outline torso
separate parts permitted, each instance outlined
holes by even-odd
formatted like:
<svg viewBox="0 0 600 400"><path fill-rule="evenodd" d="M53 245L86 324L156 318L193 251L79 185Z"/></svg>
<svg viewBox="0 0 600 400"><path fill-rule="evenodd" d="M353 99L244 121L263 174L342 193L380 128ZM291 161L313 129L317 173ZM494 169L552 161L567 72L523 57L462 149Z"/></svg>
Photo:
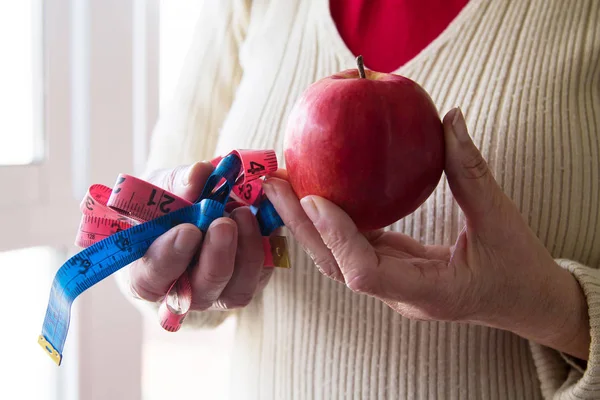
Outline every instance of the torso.
<svg viewBox="0 0 600 400"><path fill-rule="evenodd" d="M562 0L521 2L472 0L441 35L396 72L414 79L428 91L442 114L458 104L465 114L470 131L506 193L513 199L531 226L555 257L571 258L591 267L600 267L600 119L599 48L591 48L587 32L593 32L587 19L594 1L581 1L566 7ZM370 297L357 295L319 274L303 251L291 242L292 270L278 270L259 301L240 314L236 344L236 388L243 391L238 398L325 398L329 399L366 398L541 398L539 383L527 341L503 331L462 324L408 321ZM328 11L328 0L259 1L242 52L244 75L231 110L221 132L216 154L223 154L234 148L274 148L282 165L286 117L302 90L317 79L354 66L354 56L340 37ZM428 243L452 245L463 221L444 178L434 193L419 210L390 227ZM273 30L272 19L296 16L285 32Z"/></svg>

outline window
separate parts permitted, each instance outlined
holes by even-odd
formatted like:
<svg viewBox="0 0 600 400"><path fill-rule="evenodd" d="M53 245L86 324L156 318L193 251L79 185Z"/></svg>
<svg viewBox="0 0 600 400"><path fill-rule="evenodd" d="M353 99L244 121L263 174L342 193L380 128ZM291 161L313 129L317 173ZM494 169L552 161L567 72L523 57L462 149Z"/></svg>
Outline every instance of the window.
<svg viewBox="0 0 600 400"><path fill-rule="evenodd" d="M14 193L14 198L25 192L18 186L12 186L13 182L17 182L23 166L40 161L43 155L42 119L42 79L43 63L41 1L33 0L0 2L0 52L4 55L0 69L0 166L4 174L0 175L0 185ZM5 369L3 374L11 378L2 380L0 387L0 398L14 398L17 392L19 397L43 400L53 400L57 398L58 374L54 367L44 356L36 342L44 316L53 273L59 265L59 252L50 247L30 247L9 251L0 251L0 289L5 299L5 323L0 330L0 341L3 345L3 355L10 365L10 373ZM13 235L15 230L6 218L0 212L0 249L15 248L6 244L5 235ZM5 200L2 205L5 210L12 209L15 203ZM35 200L35 192L28 192L29 200ZM32 176L27 176L32 184L36 183ZM1 179L11 175L12 179ZM20 245L26 245L25 240Z"/></svg>
<svg viewBox="0 0 600 400"><path fill-rule="evenodd" d="M135 165L143 162L147 126L146 119L154 121L152 101L157 101L157 90L153 90L152 82L158 80L151 70L145 76L148 81L134 82L138 71L151 68L152 57L133 57L144 51L147 37L138 32L133 16L149 15L148 27L158 26L151 18L158 8L152 0L137 0L133 2L82 0L21 0L0 2L0 52L4 56L0 68L0 235L0 283L5 297L6 317L0 333L5 360L0 398L21 398L45 400L80 400L92 398L114 398L141 399L141 317L119 292L113 279L105 280L75 300L62 366L57 367L37 344L54 273L70 255L80 250L72 246L80 219L79 205L87 188L93 183L112 185L118 173L135 173ZM133 60L148 60L141 65ZM143 94L134 96L134 88Z"/></svg>
<svg viewBox="0 0 600 400"><path fill-rule="evenodd" d="M4 252L0 252L0 269L1 273L0 288L5 299L4 306L5 323L0 330L0 341L3 345L3 357L6 362L3 369L4 378L0 387L0 398L5 399L17 398L43 400L57 400L57 381L58 371L42 352L36 342L36 337L39 333L46 309L50 284L53 277L53 273L60 265L62 254L49 247L35 247ZM23 271L36 272L27 274Z"/></svg>
<svg viewBox="0 0 600 400"><path fill-rule="evenodd" d="M7 309L19 324L15 329L3 325L0 335L10 379L1 381L0 398L30 398L40 400L82 400L90 398L126 398L130 400L150 400L176 396L172 390L181 390L179 397L189 397L190 386L168 384L174 381L191 382L202 387L204 398L219 399L226 398L230 347L233 336L234 320L215 330L167 333L151 320L144 320L120 292L112 278L106 279L75 300L62 366L56 367L37 344L54 272L78 249L72 245L80 219L79 205L87 188L94 183L111 186L119 173L138 174L144 165L148 139L160 110L171 98L192 37L200 6L196 0L135 0L131 1L61 0L0 1L0 50L4 56L0 71L0 189L9 195L0 196L0 284L7 301Z"/></svg>
<svg viewBox="0 0 600 400"><path fill-rule="evenodd" d="M41 116L41 77L42 65L40 61L42 57L41 40L41 2L34 0L23 0L25 1L0 2L0 50L4 56L2 63L0 78L0 127L0 165L15 165L28 164L39 159L41 155Z"/></svg>

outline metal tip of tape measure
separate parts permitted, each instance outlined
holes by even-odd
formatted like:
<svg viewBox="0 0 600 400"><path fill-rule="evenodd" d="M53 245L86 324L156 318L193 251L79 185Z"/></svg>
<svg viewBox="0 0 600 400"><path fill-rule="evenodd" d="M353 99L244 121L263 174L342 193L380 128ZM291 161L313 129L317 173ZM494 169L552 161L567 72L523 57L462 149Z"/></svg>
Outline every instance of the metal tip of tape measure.
<svg viewBox="0 0 600 400"><path fill-rule="evenodd" d="M271 247L271 253L273 260L274 265L280 268L290 268L290 264L287 243L287 238L284 236L270 236L269 240Z"/></svg>
<svg viewBox="0 0 600 400"><path fill-rule="evenodd" d="M58 352L52 345L51 343L47 341L45 337L43 335L39 335L38 339L38 343L58 366L60 366L62 359L62 357Z"/></svg>

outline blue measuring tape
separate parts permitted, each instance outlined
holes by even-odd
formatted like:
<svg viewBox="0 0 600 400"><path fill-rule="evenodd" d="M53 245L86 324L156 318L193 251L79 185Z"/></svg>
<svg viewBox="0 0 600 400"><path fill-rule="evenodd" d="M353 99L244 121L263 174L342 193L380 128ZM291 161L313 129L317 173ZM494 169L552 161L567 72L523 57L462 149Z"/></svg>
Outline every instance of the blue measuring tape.
<svg viewBox="0 0 600 400"><path fill-rule="evenodd" d="M58 270L53 281L41 334L37 341L57 365L61 364L63 351L69 328L72 303L83 292L112 274L142 257L155 240L175 226L185 223L195 224L201 231L206 232L211 223L218 218L224 216L225 206L229 199L230 194L242 169L242 162L238 156L232 153L222 159L208 179L198 200L191 206L180 209L114 234L94 244L78 253L65 262ZM251 207L258 221L262 235L267 236L284 224L269 200L264 198L257 207Z"/></svg>

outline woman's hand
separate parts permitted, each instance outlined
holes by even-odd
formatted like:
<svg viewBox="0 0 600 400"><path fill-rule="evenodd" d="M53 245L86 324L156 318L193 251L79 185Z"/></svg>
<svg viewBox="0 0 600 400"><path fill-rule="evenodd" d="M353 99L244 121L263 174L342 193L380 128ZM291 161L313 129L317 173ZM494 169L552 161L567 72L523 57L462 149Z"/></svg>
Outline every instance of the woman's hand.
<svg viewBox="0 0 600 400"><path fill-rule="evenodd" d="M424 245L403 234L383 230L361 233L343 210L323 198L308 196L299 202L287 181L273 177L266 181L264 189L289 230L308 253L323 274L343 283L354 291L376 297L404 316L415 319L472 322L509 330L545 345L587 360L589 344L587 305L581 289L573 276L554 262L552 257L528 226L517 208L496 183L484 159L470 138L462 113L455 108L446 115L443 122L446 142L446 160L445 171L451 191L466 217L466 224L453 247Z"/></svg>
<svg viewBox="0 0 600 400"><path fill-rule="evenodd" d="M216 220L211 224L204 238L202 232L193 224L183 224L176 226L160 237L152 244L143 257L129 266L131 289L138 297L152 302L159 301L165 296L172 283L181 276L195 256L198 261L193 265L190 275L192 290L192 310L229 309L243 307L249 304L255 293L266 285L272 273L273 268L263 268L264 258L262 239L256 219L248 207L240 207L232 212L229 218L224 217ZM189 201L194 201L200 194L206 181L214 169L210 163L203 162L170 170L157 171L145 179Z"/></svg>

